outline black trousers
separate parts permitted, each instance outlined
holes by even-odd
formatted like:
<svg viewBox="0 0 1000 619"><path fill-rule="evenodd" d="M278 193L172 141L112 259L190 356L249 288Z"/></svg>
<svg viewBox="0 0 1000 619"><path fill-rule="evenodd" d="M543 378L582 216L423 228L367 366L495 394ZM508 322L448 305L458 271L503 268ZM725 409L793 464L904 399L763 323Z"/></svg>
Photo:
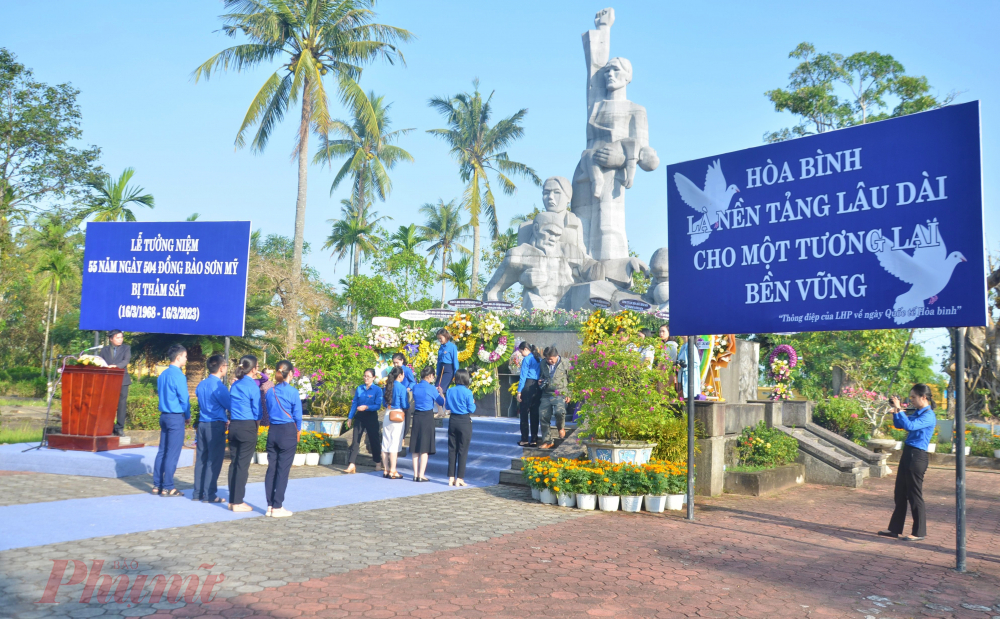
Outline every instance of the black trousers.
<svg viewBox="0 0 1000 619"><path fill-rule="evenodd" d="M404 410L404 430L403 437L404 439L410 435L412 424L412 416L414 409L414 401L412 395L408 395L408 406Z"/></svg>
<svg viewBox="0 0 1000 619"><path fill-rule="evenodd" d="M521 442L537 442L539 431L539 411L541 391L539 387L537 379L526 379L525 385L521 392L521 399L519 407Z"/></svg>
<svg viewBox="0 0 1000 619"><path fill-rule="evenodd" d="M242 504L244 500L249 468L257 445L257 422L253 420L235 420L230 422L228 437L231 461L228 471L229 504Z"/></svg>
<svg viewBox="0 0 1000 619"><path fill-rule="evenodd" d="M124 427L126 423L127 413L127 401L129 386L124 384L121 388L117 411L116 420L113 431L114 434L120 436L124 434Z"/></svg>
<svg viewBox="0 0 1000 619"><path fill-rule="evenodd" d="M196 434L196 447L193 498L197 500L206 499L214 499L217 495L217 483L221 470L224 457L226 438L226 421L217 421L215 422L199 422Z"/></svg>
<svg viewBox="0 0 1000 619"><path fill-rule="evenodd" d="M298 441L295 423L283 423L269 426L267 446L268 460L268 466L265 476L265 493L268 506L276 509L282 507L286 488Z"/></svg>
<svg viewBox="0 0 1000 619"><path fill-rule="evenodd" d="M448 437L448 461L448 477L464 478L468 454L472 436L472 425L471 414L453 414L449 416Z"/></svg>
<svg viewBox="0 0 1000 619"><path fill-rule="evenodd" d="M903 533L908 504L913 519L912 536L926 537L926 513L924 500L922 494L922 485L925 473L928 466L928 455L926 451L907 445L903 449L898 468L894 493L895 507L887 530L898 535Z"/></svg>
<svg viewBox="0 0 1000 619"><path fill-rule="evenodd" d="M353 420L353 438L349 458L349 464L355 464L361 448L361 439L363 434L367 434L368 447L373 459L376 464L381 463L381 431L379 423L379 411L365 411L355 412Z"/></svg>

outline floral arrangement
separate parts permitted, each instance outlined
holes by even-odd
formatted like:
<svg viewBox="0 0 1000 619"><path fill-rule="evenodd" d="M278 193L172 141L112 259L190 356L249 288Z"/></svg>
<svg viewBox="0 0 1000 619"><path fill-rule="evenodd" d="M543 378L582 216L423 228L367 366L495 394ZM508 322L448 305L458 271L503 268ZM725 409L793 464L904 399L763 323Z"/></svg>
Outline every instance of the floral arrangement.
<svg viewBox="0 0 1000 619"><path fill-rule="evenodd" d="M101 357L94 355L89 355L85 354L78 357L76 365L102 367L109 367L106 361Z"/></svg>
<svg viewBox="0 0 1000 619"><path fill-rule="evenodd" d="M589 345L617 336L635 337L641 325L640 315L630 310L625 310L615 313L609 313L604 310L597 310L592 312L582 327L583 343Z"/></svg>
<svg viewBox="0 0 1000 619"><path fill-rule="evenodd" d="M408 360L414 369L415 373L419 374L420 370L429 365L436 363L436 352L433 361L430 354L431 346L430 342L424 340L415 345L407 344L401 352L406 355ZM410 351L411 347L415 347L416 351Z"/></svg>
<svg viewBox="0 0 1000 619"><path fill-rule="evenodd" d="M461 341L472 334L473 330L473 326L472 315L468 313L456 312L449 321L445 328L451 333L453 338L456 342Z"/></svg>
<svg viewBox="0 0 1000 619"><path fill-rule="evenodd" d="M300 435L298 443L296 447L296 453L323 453L327 450L328 440L328 435L313 431L302 431Z"/></svg>
<svg viewBox="0 0 1000 619"><path fill-rule="evenodd" d="M458 359L460 363L466 363L473 357L477 341L475 337L468 337L466 340L465 347L458 352Z"/></svg>
<svg viewBox="0 0 1000 619"><path fill-rule="evenodd" d="M291 381L289 381L292 386L298 389L300 398L302 400L306 400L310 398L314 395L314 391L309 375L301 375L299 370L297 367L294 371L296 375Z"/></svg>
<svg viewBox="0 0 1000 619"><path fill-rule="evenodd" d="M785 343L774 348L769 356L769 378L775 382L775 386L770 395L771 400L787 400L791 398L792 369L797 365L798 357L794 348ZM780 358L779 355L786 355L788 358Z"/></svg>
<svg viewBox="0 0 1000 619"><path fill-rule="evenodd" d="M497 347L489 351L488 352L484 346L480 346L477 354L480 362L484 364L493 364L502 360L507 348L508 337L504 336L500 336Z"/></svg>
<svg viewBox="0 0 1000 619"><path fill-rule="evenodd" d="M400 337L393 328L385 326L381 326L374 329L369 333L368 340L368 344L380 352L398 348L400 345Z"/></svg>
<svg viewBox="0 0 1000 619"><path fill-rule="evenodd" d="M472 373L470 380L470 389L476 397L480 397L495 390L497 381L492 370L481 368Z"/></svg>
<svg viewBox="0 0 1000 619"><path fill-rule="evenodd" d="M425 330L413 327L405 327L399 337L405 345L418 345L423 341L425 334Z"/></svg>
<svg viewBox="0 0 1000 619"><path fill-rule="evenodd" d="M641 465L615 464L605 461L597 461L539 458L522 458L522 474L529 485L534 488L551 490L555 492L606 495L630 495L651 494L658 496L683 493L687 483L687 471L685 462L654 461Z"/></svg>

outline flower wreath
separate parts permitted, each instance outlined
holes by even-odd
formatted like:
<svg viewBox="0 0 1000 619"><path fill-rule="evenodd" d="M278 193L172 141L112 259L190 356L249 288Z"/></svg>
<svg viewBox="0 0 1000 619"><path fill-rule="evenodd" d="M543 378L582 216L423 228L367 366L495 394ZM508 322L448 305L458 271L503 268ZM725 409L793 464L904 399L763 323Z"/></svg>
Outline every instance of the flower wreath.
<svg viewBox="0 0 1000 619"><path fill-rule="evenodd" d="M785 343L774 348L769 356L768 376L777 383L770 396L772 400L787 400L792 396L790 387L792 370L797 364L798 359L797 354L793 347ZM787 355L787 360L778 357L780 355Z"/></svg>
<svg viewBox="0 0 1000 619"><path fill-rule="evenodd" d="M458 354L458 360L460 363L464 363L470 360L475 352L475 347L478 339L470 334L467 338L464 350L460 350Z"/></svg>
<svg viewBox="0 0 1000 619"><path fill-rule="evenodd" d="M470 389L475 397L481 397L496 390L497 382L492 369L481 368L473 372L470 378Z"/></svg>
<svg viewBox="0 0 1000 619"><path fill-rule="evenodd" d="M507 352L512 342L512 339L508 331L503 330L499 335L496 341L496 346L489 350L486 347L490 340L485 340L479 347L477 353L477 366L491 370L496 369L507 361Z"/></svg>

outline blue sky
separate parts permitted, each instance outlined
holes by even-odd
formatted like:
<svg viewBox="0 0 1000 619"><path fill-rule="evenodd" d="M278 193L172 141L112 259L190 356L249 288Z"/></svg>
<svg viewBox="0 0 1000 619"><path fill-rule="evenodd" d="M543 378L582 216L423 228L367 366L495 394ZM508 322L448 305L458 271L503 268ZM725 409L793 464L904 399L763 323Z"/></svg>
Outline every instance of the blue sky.
<svg viewBox="0 0 1000 619"><path fill-rule="evenodd" d="M1000 151L1000 103L1000 42L994 28L1000 21L1000 2L839 2L835 5L795 2L650 2L633 0L617 3L611 55L629 57L635 70L628 98L648 108L651 143L662 159L659 170L641 174L627 196L629 241L644 259L665 243L666 164L761 144L764 132L793 124L790 117L775 113L762 92L785 85L795 63L786 56L801 41L811 41L820 51L892 53L911 74L926 75L939 94L960 90L959 101L982 100L987 240L992 248L1000 241L1000 215L994 207L1000 184L993 171ZM139 215L149 220L179 220L196 211L205 219L249 219L266 233L292 234L296 176L291 154L294 121L286 120L263 155L233 149L235 133L251 99L270 71L223 75L195 84L190 71L231 41L218 32L222 2L200 2L65 1L6 3L0 25L0 44L9 48L45 82L72 82L80 91L85 141L103 148L102 165L116 175L128 165L137 168L135 180L156 196L157 209ZM394 127L417 129L399 143L417 159L393 171L394 191L378 212L393 217L390 227L416 222L420 204L459 196L462 185L444 144L423 131L442 126L442 119L426 105L428 98L467 90L478 76L483 91L493 91L497 117L528 107L525 138L509 151L511 157L532 166L540 176L571 175L585 143L584 65L580 38L604 4L574 1L416 2L397 0L379 4L380 21L411 30L419 38L404 48L408 66L374 66L365 71L361 85L391 100ZM315 248L308 261L330 280L346 273L346 263L336 266L320 249L346 190L330 195L331 169L310 169L306 238ZM540 190L523 180L516 196L499 198L501 223L540 204Z"/></svg>

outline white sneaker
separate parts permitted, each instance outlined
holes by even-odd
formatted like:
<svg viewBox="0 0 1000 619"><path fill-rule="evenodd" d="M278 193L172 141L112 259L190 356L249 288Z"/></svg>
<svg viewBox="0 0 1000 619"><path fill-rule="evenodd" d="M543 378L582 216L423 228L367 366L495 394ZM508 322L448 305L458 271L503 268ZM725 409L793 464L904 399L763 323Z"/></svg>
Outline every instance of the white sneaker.
<svg viewBox="0 0 1000 619"><path fill-rule="evenodd" d="M283 508L275 508L271 510L271 517L277 518L288 517L292 516L293 512Z"/></svg>

